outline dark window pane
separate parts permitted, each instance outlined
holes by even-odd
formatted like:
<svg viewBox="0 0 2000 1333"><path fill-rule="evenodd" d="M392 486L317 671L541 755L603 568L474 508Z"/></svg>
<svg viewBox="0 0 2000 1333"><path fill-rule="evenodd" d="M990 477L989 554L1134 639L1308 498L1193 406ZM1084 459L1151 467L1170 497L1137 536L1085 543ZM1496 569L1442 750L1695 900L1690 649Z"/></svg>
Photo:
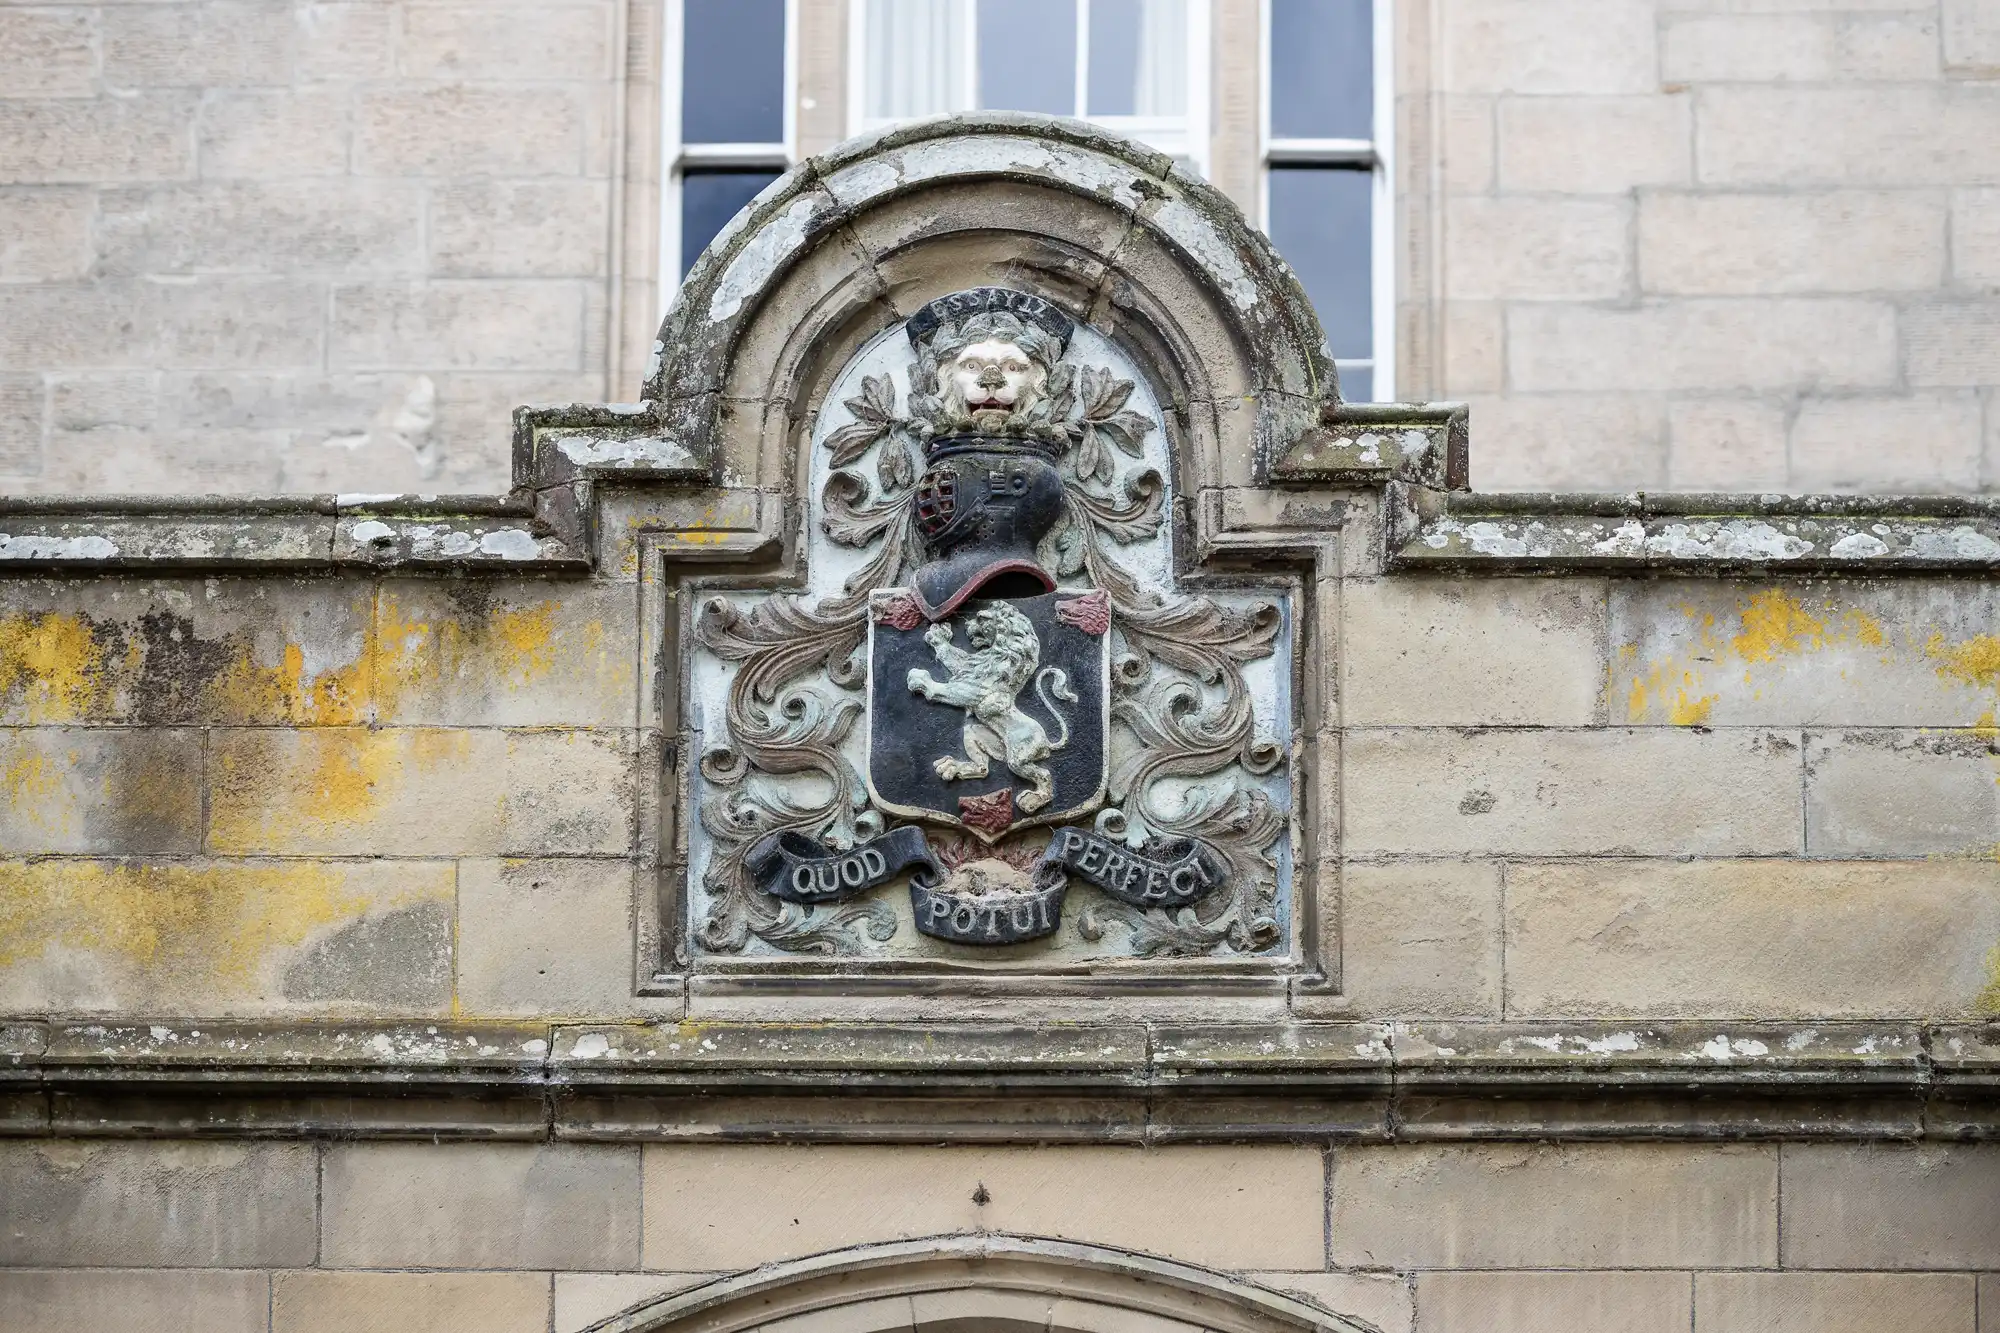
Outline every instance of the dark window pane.
<svg viewBox="0 0 2000 1333"><path fill-rule="evenodd" d="M1075 116L1076 21L1075 0L981 0L978 7L977 56L980 108Z"/></svg>
<svg viewBox="0 0 2000 1333"><path fill-rule="evenodd" d="M1336 358L1370 359L1372 353L1371 214L1373 175L1367 171L1312 167L1272 167L1269 172L1269 235L1276 248L1299 276L1325 330L1330 350Z"/></svg>
<svg viewBox="0 0 2000 1333"><path fill-rule="evenodd" d="M681 230L681 272L685 273L724 225L766 186L777 179L780 173L769 170L740 170L717 169L690 171L684 174L682 185Z"/></svg>
<svg viewBox="0 0 2000 1333"><path fill-rule="evenodd" d="M688 143L774 143L784 141L784 88L785 0L685 0L682 94L682 141Z"/></svg>
<svg viewBox="0 0 2000 1333"><path fill-rule="evenodd" d="M1270 0L1270 132L1274 138L1372 138L1372 0Z"/></svg>
<svg viewBox="0 0 2000 1333"><path fill-rule="evenodd" d="M1342 365L1337 368L1341 401L1347 402L1374 402L1372 365Z"/></svg>
<svg viewBox="0 0 2000 1333"><path fill-rule="evenodd" d="M1089 18L1089 61L1087 89L1089 115L1137 115L1136 95L1138 80L1143 0L1092 0Z"/></svg>

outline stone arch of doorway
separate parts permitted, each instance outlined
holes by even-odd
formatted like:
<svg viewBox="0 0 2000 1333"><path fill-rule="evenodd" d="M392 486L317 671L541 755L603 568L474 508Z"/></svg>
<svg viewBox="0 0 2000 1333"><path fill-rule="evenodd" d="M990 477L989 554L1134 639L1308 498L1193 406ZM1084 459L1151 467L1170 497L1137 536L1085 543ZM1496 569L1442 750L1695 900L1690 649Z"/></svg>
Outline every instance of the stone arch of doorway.
<svg viewBox="0 0 2000 1333"><path fill-rule="evenodd" d="M856 1246L762 1267L640 1304L591 1326L587 1333L746 1333L753 1329L794 1333L1078 1333L1375 1333L1371 1326L1223 1273L1130 1251L1046 1238L986 1234L945 1236Z"/></svg>

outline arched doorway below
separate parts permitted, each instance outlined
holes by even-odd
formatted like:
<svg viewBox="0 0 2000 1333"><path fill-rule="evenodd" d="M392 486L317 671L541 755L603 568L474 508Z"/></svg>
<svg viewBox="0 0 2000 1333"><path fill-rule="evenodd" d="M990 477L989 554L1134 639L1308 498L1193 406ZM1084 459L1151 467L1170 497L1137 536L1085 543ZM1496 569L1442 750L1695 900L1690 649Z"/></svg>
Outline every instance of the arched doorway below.
<svg viewBox="0 0 2000 1333"><path fill-rule="evenodd" d="M1369 1325L1219 1272L1128 1251L1052 1239L1003 1235L955 1235L859 1246L770 1265L642 1303L593 1325L588 1333L957 1333L1302 1333L1374 1333Z"/></svg>

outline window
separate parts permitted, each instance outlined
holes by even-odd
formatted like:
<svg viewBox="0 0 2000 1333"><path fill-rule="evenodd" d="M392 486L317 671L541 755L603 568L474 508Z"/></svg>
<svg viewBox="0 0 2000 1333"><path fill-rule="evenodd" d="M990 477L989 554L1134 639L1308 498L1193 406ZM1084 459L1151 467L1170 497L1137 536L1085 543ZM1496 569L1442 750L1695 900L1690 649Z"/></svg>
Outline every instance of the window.
<svg viewBox="0 0 2000 1333"><path fill-rule="evenodd" d="M679 73L677 96L670 79L662 110L667 172L661 215L660 265L663 310L689 267L730 218L791 164L794 136L791 89L793 85L792 0L681 0L668 6L665 68Z"/></svg>
<svg viewBox="0 0 2000 1333"><path fill-rule="evenodd" d="M854 0L850 52L849 132L860 133L914 118L972 109L1028 111L1084 118L1186 161L1197 171L1206 171L1208 151L1208 0Z"/></svg>
<svg viewBox="0 0 2000 1333"><path fill-rule="evenodd" d="M1388 36L1388 0L1264 0L1264 212L1266 232L1301 280L1318 313L1339 370L1343 397L1352 401L1387 400L1393 396L1393 310L1389 246L1394 211L1388 167L1389 100L1376 72L1390 67L1380 48Z"/></svg>

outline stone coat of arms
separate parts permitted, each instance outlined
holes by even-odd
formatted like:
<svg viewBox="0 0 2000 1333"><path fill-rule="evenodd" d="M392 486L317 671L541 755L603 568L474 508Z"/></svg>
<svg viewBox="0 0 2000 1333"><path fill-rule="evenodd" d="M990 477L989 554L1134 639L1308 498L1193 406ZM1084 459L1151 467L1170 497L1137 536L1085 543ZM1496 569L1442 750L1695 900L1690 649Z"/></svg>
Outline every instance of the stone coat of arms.
<svg viewBox="0 0 2000 1333"><path fill-rule="evenodd" d="M1072 920L1077 939L1100 942L1120 927L1126 955L1262 953L1280 943L1279 874L1287 830L1282 746L1270 716L1261 728L1245 670L1276 667L1285 616L1273 601L1182 596L1164 585L1168 479L1146 461L1162 422L1133 405L1135 382L1069 357L1078 326L1047 299L989 286L930 303L903 327L911 355L903 404L893 375L862 375L845 424L820 433L825 465L817 521L827 543L861 557L834 594L709 599L695 621L696 642L727 674L721 727L705 727L698 793L705 856L695 942L708 951L886 952L905 921L890 897L906 879L914 935L955 945L1014 945L1058 934L1072 885L1088 884L1093 898ZM1120 548L1152 551L1152 572L1122 563Z"/></svg>

